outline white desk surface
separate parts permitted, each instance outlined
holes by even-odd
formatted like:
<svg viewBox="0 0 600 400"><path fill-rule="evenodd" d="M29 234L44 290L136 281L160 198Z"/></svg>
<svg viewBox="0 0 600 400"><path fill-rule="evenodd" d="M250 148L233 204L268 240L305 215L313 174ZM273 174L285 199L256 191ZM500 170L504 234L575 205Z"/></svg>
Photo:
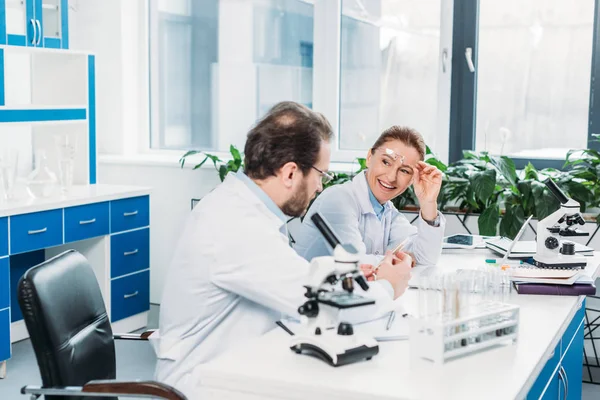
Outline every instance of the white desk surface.
<svg viewBox="0 0 600 400"><path fill-rule="evenodd" d="M582 296L559 296L519 295L515 293L511 302L520 306L519 338L516 344L493 348L439 365L420 359L411 359L409 341L379 342L380 353L371 360L335 368L317 359L292 352L289 347L290 336L278 328L248 343L241 343L213 361L199 367L204 399L303 399L377 400L390 399L511 399L525 397L564 333L573 316L581 306ZM452 250L450 254L443 254L439 266L452 269L475 267L492 256L490 250ZM416 310L417 290L410 290L400 299L408 311ZM590 265L597 267L600 262L600 252L588 260ZM591 267L589 271L594 278L598 275L598 268Z"/></svg>
<svg viewBox="0 0 600 400"><path fill-rule="evenodd" d="M34 198L21 193L21 198L13 201L0 201L0 217L48 210L113 200L129 197L141 196L150 194L151 188L121 185L94 184L92 185L83 185L73 186L68 194L64 195L59 194L58 188L55 195L45 198Z"/></svg>

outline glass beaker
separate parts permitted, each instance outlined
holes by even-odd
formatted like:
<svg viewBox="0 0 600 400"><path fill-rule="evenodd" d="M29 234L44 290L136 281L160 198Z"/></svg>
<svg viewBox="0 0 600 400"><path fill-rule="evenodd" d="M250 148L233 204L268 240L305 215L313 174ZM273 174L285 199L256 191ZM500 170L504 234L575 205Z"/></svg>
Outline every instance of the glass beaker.
<svg viewBox="0 0 600 400"><path fill-rule="evenodd" d="M4 149L0 154L0 180L2 184L3 193L2 194L4 200L9 201L14 200L14 188L18 165L18 159L19 151L16 149Z"/></svg>
<svg viewBox="0 0 600 400"><path fill-rule="evenodd" d="M61 192L63 195L68 193L73 185L74 163L77 146L76 145L76 140L67 135L55 135L54 137L57 153L57 157L59 172L59 180L61 188Z"/></svg>
<svg viewBox="0 0 600 400"><path fill-rule="evenodd" d="M48 163L45 150L37 150L35 153L35 169L28 175L27 184L27 189L32 196L38 198L48 197L52 195L58 182L56 175L48 168Z"/></svg>

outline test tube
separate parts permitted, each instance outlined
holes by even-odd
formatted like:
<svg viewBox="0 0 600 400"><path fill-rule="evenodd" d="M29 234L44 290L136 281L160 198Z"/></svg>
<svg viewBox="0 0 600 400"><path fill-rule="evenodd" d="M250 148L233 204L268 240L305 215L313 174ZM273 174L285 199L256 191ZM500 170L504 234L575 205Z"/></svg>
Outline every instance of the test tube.
<svg viewBox="0 0 600 400"><path fill-rule="evenodd" d="M419 318L426 320L429 316L428 303L430 281L429 277L421 276L419 282L419 290L418 294L419 304Z"/></svg>

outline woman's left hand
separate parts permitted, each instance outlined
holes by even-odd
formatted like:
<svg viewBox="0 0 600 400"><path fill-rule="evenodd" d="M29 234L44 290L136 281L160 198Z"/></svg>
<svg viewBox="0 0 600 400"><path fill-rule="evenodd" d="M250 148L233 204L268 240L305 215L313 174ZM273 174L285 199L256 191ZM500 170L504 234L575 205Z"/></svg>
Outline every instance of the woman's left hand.
<svg viewBox="0 0 600 400"><path fill-rule="evenodd" d="M415 194L419 201L419 204L423 207L427 204L437 204L437 199L441 188L442 180L442 173L437 167L428 164L422 161L419 161L415 168L413 187Z"/></svg>

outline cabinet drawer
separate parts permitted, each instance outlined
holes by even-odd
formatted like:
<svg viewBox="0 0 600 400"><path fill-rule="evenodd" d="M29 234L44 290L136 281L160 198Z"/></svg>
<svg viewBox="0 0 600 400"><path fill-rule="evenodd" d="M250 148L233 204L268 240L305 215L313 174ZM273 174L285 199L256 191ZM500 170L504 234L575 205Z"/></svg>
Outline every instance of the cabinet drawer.
<svg viewBox="0 0 600 400"><path fill-rule="evenodd" d="M111 236L111 278L115 278L127 274L150 268L149 247L149 228L139 230Z"/></svg>
<svg viewBox="0 0 600 400"><path fill-rule="evenodd" d="M4 217L5 218L0 218L0 256L3 256L8 255L8 218Z"/></svg>
<svg viewBox="0 0 600 400"><path fill-rule="evenodd" d="M528 393L527 398L529 400L538 400L543 392L545 395L549 394L549 389L547 389L548 382L551 380L559 363L561 355L561 345L559 340L559 342L551 354L549 358L532 387ZM546 392L543 390L546 389Z"/></svg>
<svg viewBox="0 0 600 400"><path fill-rule="evenodd" d="M10 330L9 309L4 310L0 311L0 361L8 360L11 356Z"/></svg>
<svg viewBox="0 0 600 400"><path fill-rule="evenodd" d="M0 310L9 307L10 303L10 287L9 280L10 282L9 262L9 258L5 257L0 259Z"/></svg>
<svg viewBox="0 0 600 400"><path fill-rule="evenodd" d="M65 242L71 242L104 235L109 234L109 202L99 203L66 208L64 216Z"/></svg>
<svg viewBox="0 0 600 400"><path fill-rule="evenodd" d="M137 228L144 227L149 225L149 196L140 196L142 197L137 197L113 201L111 203L111 232L119 232Z"/></svg>
<svg viewBox="0 0 600 400"><path fill-rule="evenodd" d="M582 321L585 317L585 309L586 303L585 298L580 306L580 307L571 321L564 334L562 338L561 357L565 353L567 348Z"/></svg>
<svg viewBox="0 0 600 400"><path fill-rule="evenodd" d="M144 271L139 273L116 279L111 281L111 321L114 322L134 315L149 310L149 271Z"/></svg>
<svg viewBox="0 0 600 400"><path fill-rule="evenodd" d="M10 217L10 253L13 254L55 246L63 243L63 230L62 209L53 210L21 215Z"/></svg>

